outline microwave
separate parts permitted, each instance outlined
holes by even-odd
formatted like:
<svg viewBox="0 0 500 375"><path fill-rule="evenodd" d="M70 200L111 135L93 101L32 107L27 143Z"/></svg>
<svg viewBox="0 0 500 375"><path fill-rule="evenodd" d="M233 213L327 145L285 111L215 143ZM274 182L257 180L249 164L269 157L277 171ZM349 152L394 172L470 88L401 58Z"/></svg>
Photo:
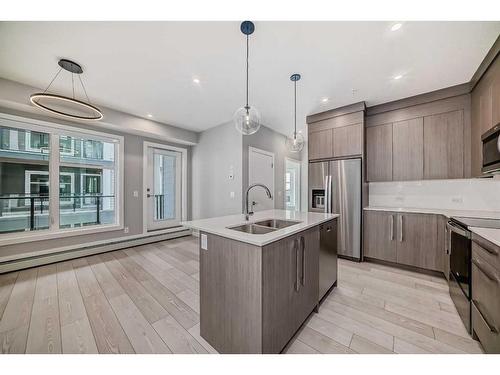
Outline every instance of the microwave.
<svg viewBox="0 0 500 375"><path fill-rule="evenodd" d="M482 165L482 173L500 173L500 124L497 125L482 135L481 139L482 141L482 154L483 158Z"/></svg>

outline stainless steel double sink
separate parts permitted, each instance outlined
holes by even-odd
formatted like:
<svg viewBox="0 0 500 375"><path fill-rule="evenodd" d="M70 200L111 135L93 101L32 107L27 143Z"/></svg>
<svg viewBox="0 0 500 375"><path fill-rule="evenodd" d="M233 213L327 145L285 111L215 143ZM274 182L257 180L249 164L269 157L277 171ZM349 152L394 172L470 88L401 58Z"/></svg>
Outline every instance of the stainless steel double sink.
<svg viewBox="0 0 500 375"><path fill-rule="evenodd" d="M251 223L229 227L227 228L230 229L251 234L265 234L294 225L301 223L300 221L287 220L275 219L267 219L253 223Z"/></svg>

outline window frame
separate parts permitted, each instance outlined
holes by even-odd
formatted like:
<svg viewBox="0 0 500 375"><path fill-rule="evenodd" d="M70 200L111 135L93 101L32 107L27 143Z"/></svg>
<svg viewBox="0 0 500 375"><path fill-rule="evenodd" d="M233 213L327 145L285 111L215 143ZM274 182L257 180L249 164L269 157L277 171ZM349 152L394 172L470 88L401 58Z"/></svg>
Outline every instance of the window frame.
<svg viewBox="0 0 500 375"><path fill-rule="evenodd" d="M50 150L48 163L49 167L49 191L54 192L49 195L49 229L37 231L29 231L0 234L0 246L50 239L68 237L111 231L124 230L124 136L99 131L83 129L74 126L2 113L0 113L0 125L11 128L39 132L48 133ZM73 228L59 228L59 202L60 196L59 187L60 161L60 146L59 142L60 136L67 136L84 138L89 137L93 140L99 140L114 143L115 199L115 223ZM84 167L88 164L78 164L77 167ZM62 156L66 155L63 151Z"/></svg>

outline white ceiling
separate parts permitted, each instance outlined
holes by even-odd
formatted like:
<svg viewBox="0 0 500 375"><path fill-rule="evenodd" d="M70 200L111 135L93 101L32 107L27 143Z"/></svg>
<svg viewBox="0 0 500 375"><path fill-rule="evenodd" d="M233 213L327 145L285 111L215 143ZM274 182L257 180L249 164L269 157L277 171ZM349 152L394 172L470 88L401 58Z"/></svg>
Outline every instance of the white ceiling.
<svg viewBox="0 0 500 375"><path fill-rule="evenodd" d="M83 79L92 102L143 117L151 113L157 121L197 131L201 131L230 120L235 110L244 104L245 80L245 40L239 29L239 22L0 22L0 76L42 88L46 87L58 69L58 58L70 58L82 64L85 71ZM250 40L250 104L259 109L264 124L282 133L289 133L293 126L293 86L289 79L290 74L297 72L303 76L298 85L298 127L304 129L305 115L363 100L372 105L406 97L462 83L469 80L500 32L500 22L405 22L399 31L389 31L393 22L263 22L256 22L256 30ZM70 73L63 77L62 72L55 84L55 89L69 94L71 89ZM320 101L323 97L331 98L327 104ZM391 79L400 73L404 76L398 80ZM192 83L195 77L200 79L200 84Z"/></svg>

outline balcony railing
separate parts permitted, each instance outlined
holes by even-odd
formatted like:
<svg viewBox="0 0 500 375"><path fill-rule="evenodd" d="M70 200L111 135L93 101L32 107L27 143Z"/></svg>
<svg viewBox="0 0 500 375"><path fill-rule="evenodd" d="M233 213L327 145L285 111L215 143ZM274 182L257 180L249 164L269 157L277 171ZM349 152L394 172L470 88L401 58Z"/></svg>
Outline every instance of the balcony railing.
<svg viewBox="0 0 500 375"><path fill-rule="evenodd" d="M35 195L17 194L8 196L0 196L0 233L23 231L30 231L42 229L47 229L49 225L48 212L49 214L49 196L45 195ZM65 227L95 225L106 224L114 222L114 212L115 208L114 195L102 195L98 194L86 195L75 195L60 195L59 214L61 227Z"/></svg>

